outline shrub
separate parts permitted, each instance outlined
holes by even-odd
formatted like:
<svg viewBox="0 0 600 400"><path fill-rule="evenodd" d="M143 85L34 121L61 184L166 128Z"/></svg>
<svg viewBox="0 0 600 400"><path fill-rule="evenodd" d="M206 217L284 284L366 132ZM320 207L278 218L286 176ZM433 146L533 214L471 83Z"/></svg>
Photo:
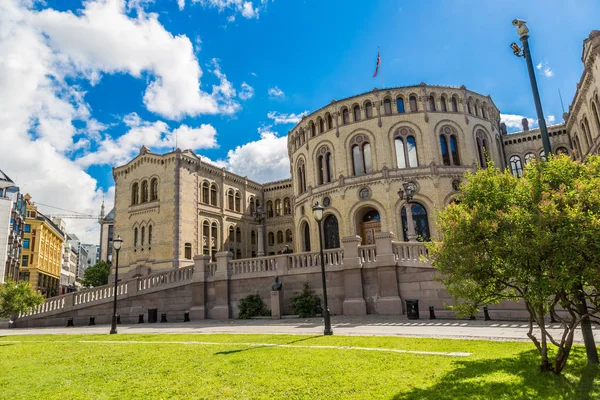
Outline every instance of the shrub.
<svg viewBox="0 0 600 400"><path fill-rule="evenodd" d="M270 311L257 293L253 295L250 295L240 300L239 306L239 310L238 319L248 319L253 317L262 316L267 316L272 315Z"/></svg>
<svg viewBox="0 0 600 400"><path fill-rule="evenodd" d="M313 294L309 289L308 282L305 282L303 288L301 292L294 295L291 299L290 305L293 310L295 314L298 314L300 318L314 317L318 314L322 314L321 300L319 296Z"/></svg>

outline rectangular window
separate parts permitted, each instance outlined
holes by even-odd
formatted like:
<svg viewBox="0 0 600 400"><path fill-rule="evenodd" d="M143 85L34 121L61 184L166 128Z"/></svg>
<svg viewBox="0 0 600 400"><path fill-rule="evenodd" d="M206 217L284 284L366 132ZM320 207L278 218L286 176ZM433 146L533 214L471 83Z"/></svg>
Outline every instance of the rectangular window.
<svg viewBox="0 0 600 400"><path fill-rule="evenodd" d="M22 257L22 267L27 267L28 265L28 257L29 256L25 255L23 256Z"/></svg>
<svg viewBox="0 0 600 400"><path fill-rule="evenodd" d="M23 248L25 249L29 249L30 247L30 239L24 239L23 242Z"/></svg>
<svg viewBox="0 0 600 400"><path fill-rule="evenodd" d="M24 232L29 233L30 233L31 229L31 225L30 224L26 224L25 223Z"/></svg>

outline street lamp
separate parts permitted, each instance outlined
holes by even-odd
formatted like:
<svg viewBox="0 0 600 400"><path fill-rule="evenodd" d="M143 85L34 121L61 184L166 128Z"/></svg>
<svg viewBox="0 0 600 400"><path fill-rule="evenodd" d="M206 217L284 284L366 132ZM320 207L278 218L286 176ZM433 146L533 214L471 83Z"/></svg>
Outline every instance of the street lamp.
<svg viewBox="0 0 600 400"><path fill-rule="evenodd" d="M121 248L123 240L121 239L119 234L116 239L113 240L113 247L116 252L115 274L114 295L113 309L112 324L110 334L117 334L117 294L118 276L118 272L119 252Z"/></svg>
<svg viewBox="0 0 600 400"><path fill-rule="evenodd" d="M330 313L328 306L326 282L325 267L323 248L322 228L321 223L323 217L324 207L320 205L317 201L312 208L314 217L317 222L318 226L319 234L320 256L321 269L322 277L322 281L324 304L324 309L323 313L324 319L324 335L332 335L333 333L331 328Z"/></svg>
<svg viewBox="0 0 600 400"><path fill-rule="evenodd" d="M528 40L529 38L529 31L524 20L514 19L511 23L517 27L517 32L523 45L522 50L514 41L510 46L514 53L518 57L524 57L526 61L536 109L541 136L545 155L548 157L551 153L551 145L541 104L533 63L531 56Z"/></svg>
<svg viewBox="0 0 600 400"><path fill-rule="evenodd" d="M404 198L408 204L413 198L414 194L416 191L416 186L414 183L410 182L404 182L401 189L399 189L398 194L400 200L404 200Z"/></svg>

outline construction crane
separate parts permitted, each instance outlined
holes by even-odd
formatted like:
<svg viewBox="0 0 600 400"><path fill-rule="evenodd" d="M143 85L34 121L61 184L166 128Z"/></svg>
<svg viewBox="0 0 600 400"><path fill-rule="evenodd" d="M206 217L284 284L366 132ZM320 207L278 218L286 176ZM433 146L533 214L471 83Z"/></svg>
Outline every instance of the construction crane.
<svg viewBox="0 0 600 400"><path fill-rule="evenodd" d="M104 218L104 200L102 203L101 211L100 215L93 215L89 214L79 213L75 211L68 210L53 206L36 202L36 205L39 205L63 211L69 212L69 214L43 214L50 217L65 219L95 219L100 220Z"/></svg>

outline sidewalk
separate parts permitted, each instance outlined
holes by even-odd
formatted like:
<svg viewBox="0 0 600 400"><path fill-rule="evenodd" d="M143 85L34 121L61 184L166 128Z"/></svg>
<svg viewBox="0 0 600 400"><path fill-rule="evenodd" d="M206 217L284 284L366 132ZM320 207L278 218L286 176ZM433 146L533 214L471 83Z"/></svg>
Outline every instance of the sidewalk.
<svg viewBox="0 0 600 400"><path fill-rule="evenodd" d="M405 316L390 316L369 315L358 317L332 316L332 327L335 335L384 336L397 336L506 341L530 341L527 336L528 326L526 322L463 320L407 320ZM323 318L300 319L296 318L286 318L281 320L260 319L256 320L207 320L184 323L167 323L124 325L118 325L118 334L146 334L150 333L169 334L215 334L219 333L238 334L290 334L317 335L323 332ZM59 334L107 334L111 327L107 325L83 326L71 328L61 327L26 329L0 329L0 336ZM561 329L559 324L549 324L549 331L554 335L558 335ZM595 340L600 343L600 326L593 325ZM584 343L579 329L575 335L575 343Z"/></svg>

